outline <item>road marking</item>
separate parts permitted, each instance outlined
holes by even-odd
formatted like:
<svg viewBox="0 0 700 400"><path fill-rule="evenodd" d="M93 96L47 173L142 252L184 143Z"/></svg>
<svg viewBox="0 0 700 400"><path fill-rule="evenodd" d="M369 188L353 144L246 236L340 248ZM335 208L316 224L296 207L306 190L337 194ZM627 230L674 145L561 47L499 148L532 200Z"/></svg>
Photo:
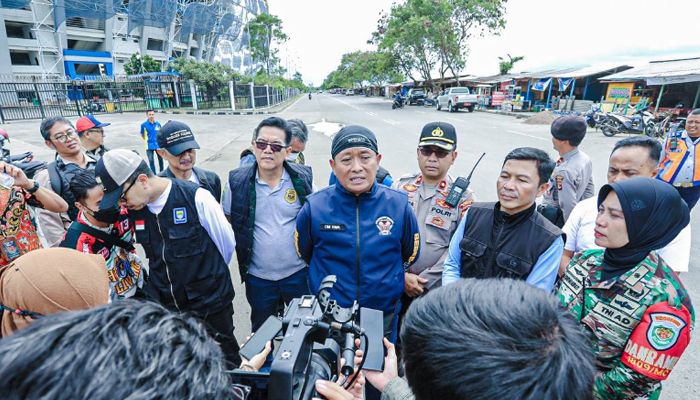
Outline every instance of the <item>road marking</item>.
<svg viewBox="0 0 700 400"><path fill-rule="evenodd" d="M510 130L507 131L507 132L518 135L532 138L545 141L551 141L548 139L544 138L516 131Z"/></svg>
<svg viewBox="0 0 700 400"><path fill-rule="evenodd" d="M367 112L368 115L373 116L377 116L377 114L373 112Z"/></svg>
<svg viewBox="0 0 700 400"><path fill-rule="evenodd" d="M398 121L393 120L389 119L383 119L382 121L391 125L396 126L400 124L400 122Z"/></svg>
<svg viewBox="0 0 700 400"><path fill-rule="evenodd" d="M341 103L356 110L361 111L361 108L352 104L336 98L332 98L332 99Z"/></svg>

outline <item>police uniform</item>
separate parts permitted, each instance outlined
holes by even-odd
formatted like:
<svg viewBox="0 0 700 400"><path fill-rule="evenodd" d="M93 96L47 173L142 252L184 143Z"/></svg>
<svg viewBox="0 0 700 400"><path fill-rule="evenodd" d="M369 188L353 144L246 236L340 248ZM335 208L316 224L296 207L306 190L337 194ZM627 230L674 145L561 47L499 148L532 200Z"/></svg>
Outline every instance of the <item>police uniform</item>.
<svg viewBox="0 0 700 400"><path fill-rule="evenodd" d="M558 288L558 295L561 303L583 327L589 338L596 357L598 372L594 385L594 398L599 399L658 398L661 388L661 381L667 378L688 343L694 319L694 311L687 292L677 276L654 251L646 259L616 279L602 280L604 250L589 250L578 254L571 262Z"/></svg>
<svg viewBox="0 0 700 400"><path fill-rule="evenodd" d="M392 187L407 192L409 202L416 216L421 234L421 254L408 271L428 280L424 286L426 291L441 286L443 265L449 245L450 240L455 231L464 212L473 202L473 193L468 189L464 191L456 207L451 206L446 200L454 180L448 175L434 186L427 186L421 173L403 175ZM449 123L441 122L431 122L422 127L418 147L433 146L451 152L457 149L457 137L455 127Z"/></svg>
<svg viewBox="0 0 700 400"><path fill-rule="evenodd" d="M592 163L589 157L583 152L576 148L560 157L550 179L550 186L544 196L544 205L559 206L562 211L564 220L568 219L571 212L578 202L591 197L595 194L592 176ZM551 129L552 136L560 140L577 140L582 139L586 131L586 124L582 117L567 116L559 118L553 122Z"/></svg>
<svg viewBox="0 0 700 400"><path fill-rule="evenodd" d="M458 225L463 212L474 202L472 190L465 191L457 207L453 207L446 203L446 199L454 180L448 175L435 186L429 186L424 183L421 173L403 175L395 184L395 188L405 191L408 195L408 201L415 213L421 234L420 256L408 271L428 280L424 287L428 290L439 287L441 283L443 264L451 238Z"/></svg>

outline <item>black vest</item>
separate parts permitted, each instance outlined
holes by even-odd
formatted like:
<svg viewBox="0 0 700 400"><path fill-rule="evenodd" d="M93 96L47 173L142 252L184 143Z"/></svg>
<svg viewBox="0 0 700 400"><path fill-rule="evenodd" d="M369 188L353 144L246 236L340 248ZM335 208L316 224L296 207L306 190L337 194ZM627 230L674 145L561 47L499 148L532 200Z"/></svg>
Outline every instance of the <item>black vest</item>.
<svg viewBox="0 0 700 400"><path fill-rule="evenodd" d="M257 162L252 165L246 166L232 170L229 174L229 186L231 190L231 198L230 221L236 238L236 254L238 261L241 279L245 279L252 255L253 240L256 205L255 179L257 168ZM312 185L313 179L311 167L299 164L285 162L283 167L288 172L302 206L308 195L312 193Z"/></svg>
<svg viewBox="0 0 700 400"><path fill-rule="evenodd" d="M200 187L210 192L219 203L221 200L221 184L220 179L216 173L197 167L193 167L192 173L196 176L199 181ZM177 179L169 167L159 173L158 176L165 177L172 179Z"/></svg>
<svg viewBox="0 0 700 400"><path fill-rule="evenodd" d="M460 243L461 257L461 277L486 278L504 277L523 280L527 278L538 259L563 232L536 211L534 206L513 216L509 216L496 212L497 203L474 203L469 210L463 237Z"/></svg>
<svg viewBox="0 0 700 400"><path fill-rule="evenodd" d="M232 303L234 292L228 266L215 244L200 223L195 203L195 193L199 186L191 182L173 179L171 190L164 207L157 217L146 208L129 213L136 229L136 239L143 246L149 262L149 279L144 289L147 295L170 309L204 314L215 312Z"/></svg>

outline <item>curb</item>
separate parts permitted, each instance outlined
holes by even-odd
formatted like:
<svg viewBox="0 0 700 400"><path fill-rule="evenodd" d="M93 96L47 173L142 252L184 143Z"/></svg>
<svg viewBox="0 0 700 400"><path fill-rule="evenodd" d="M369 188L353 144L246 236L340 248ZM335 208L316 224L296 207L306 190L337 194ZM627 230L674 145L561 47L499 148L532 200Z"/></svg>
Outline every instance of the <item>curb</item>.
<svg viewBox="0 0 700 400"><path fill-rule="evenodd" d="M243 110L239 111L227 110L201 110L203 111L196 110L190 111L168 110L158 110L158 112L163 114L184 115L264 115L281 113L294 103L296 99L288 99L286 104L282 104L279 108L272 110L268 109L259 111L255 110Z"/></svg>
<svg viewBox="0 0 700 400"><path fill-rule="evenodd" d="M527 115L519 113L504 111L495 111L481 110L477 109L474 111L492 114L504 115L509 116L515 117L519 119L525 119L530 117L532 115Z"/></svg>

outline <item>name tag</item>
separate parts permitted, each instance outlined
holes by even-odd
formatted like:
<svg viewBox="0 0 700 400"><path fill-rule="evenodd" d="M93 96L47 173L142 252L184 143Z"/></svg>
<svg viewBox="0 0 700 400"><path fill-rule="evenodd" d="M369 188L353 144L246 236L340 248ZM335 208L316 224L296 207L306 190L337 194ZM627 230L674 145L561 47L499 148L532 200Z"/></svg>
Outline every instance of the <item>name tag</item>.
<svg viewBox="0 0 700 400"><path fill-rule="evenodd" d="M321 224L320 226L320 230L323 231L334 231L341 232L346 231L346 226L343 224Z"/></svg>

